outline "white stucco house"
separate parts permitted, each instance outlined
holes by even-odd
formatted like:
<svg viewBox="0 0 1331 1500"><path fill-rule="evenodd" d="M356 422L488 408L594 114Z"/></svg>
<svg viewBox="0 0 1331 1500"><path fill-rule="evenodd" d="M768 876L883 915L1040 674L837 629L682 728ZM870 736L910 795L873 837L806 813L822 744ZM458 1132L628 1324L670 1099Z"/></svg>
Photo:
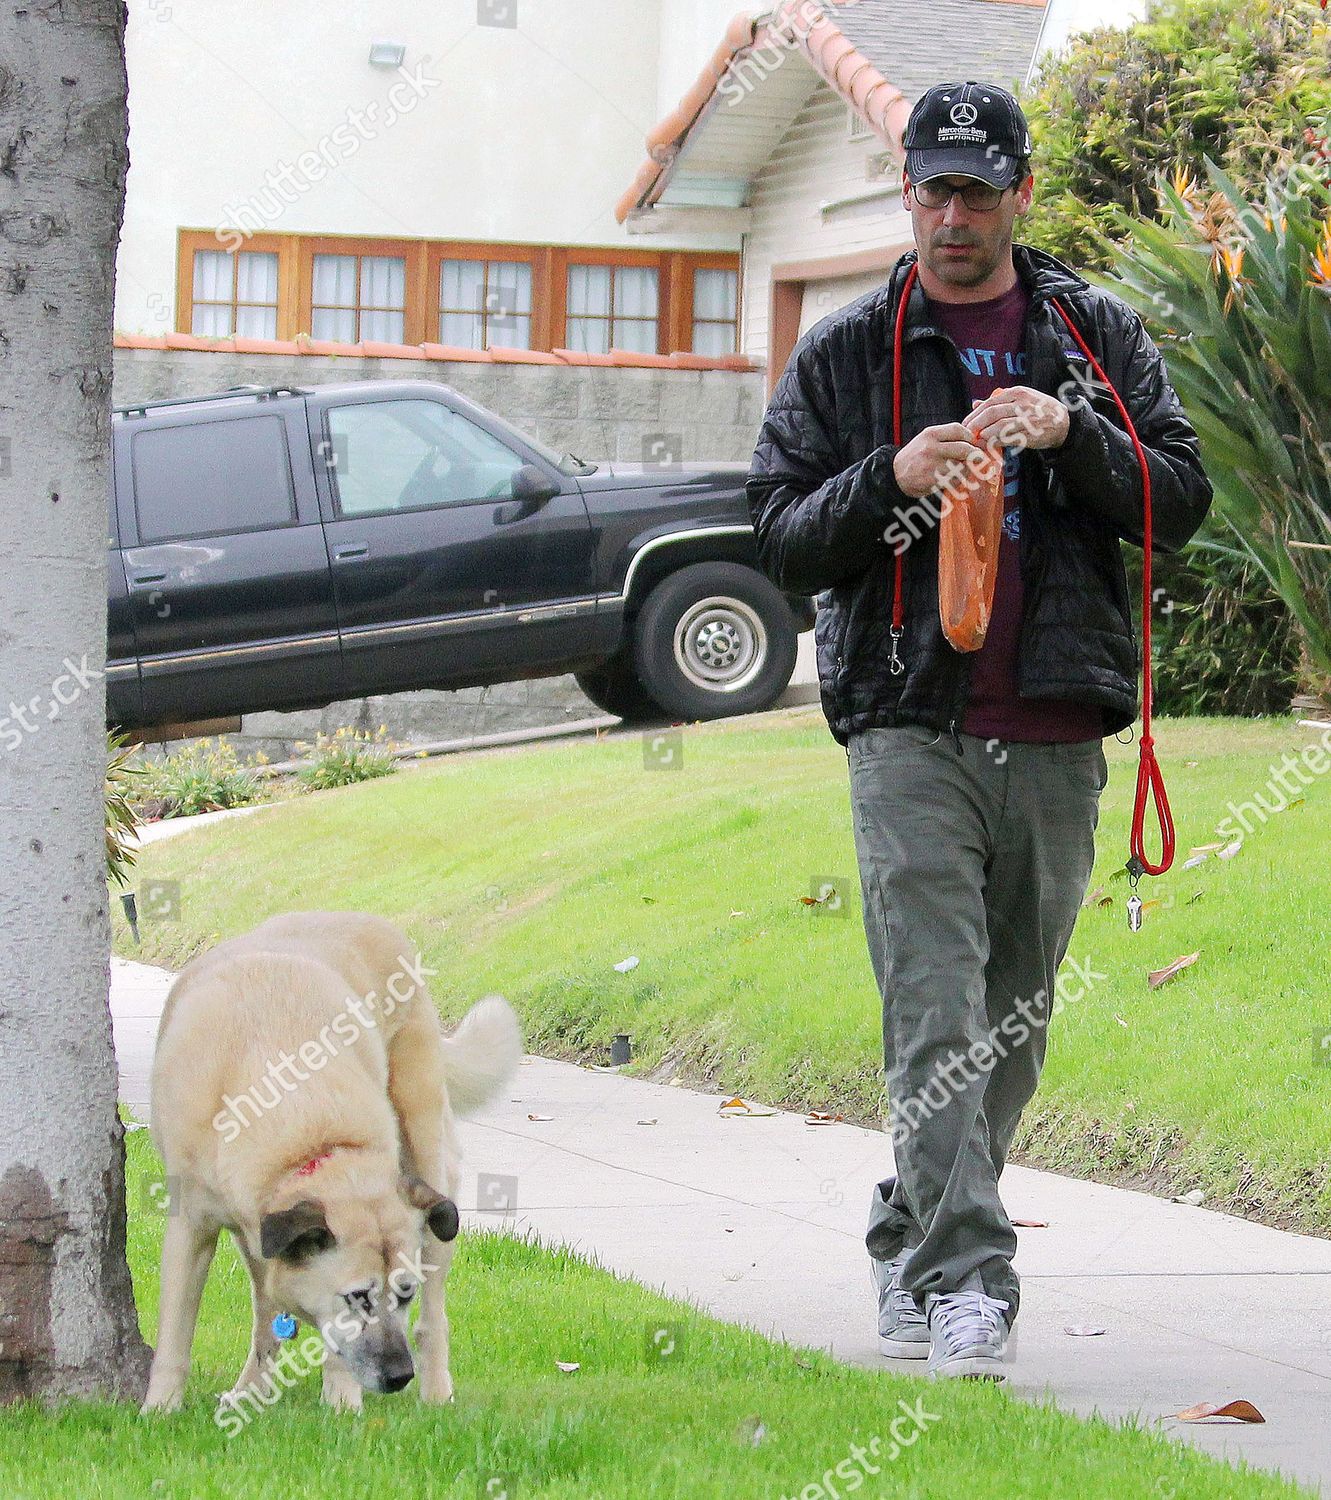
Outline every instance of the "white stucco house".
<svg viewBox="0 0 1331 1500"><path fill-rule="evenodd" d="M739 349L766 369L770 389L800 335L821 318L877 285L913 240L901 197L902 135L914 101L934 82L972 78L1002 85L1021 96L1045 56L1062 48L1073 33L1103 24L1129 24L1144 12L1145 0L816 0L785 0L735 16L700 59L701 68L674 108L661 117L646 138L648 153L619 199L615 213L633 243L650 243L686 232L730 228L741 249Z"/></svg>

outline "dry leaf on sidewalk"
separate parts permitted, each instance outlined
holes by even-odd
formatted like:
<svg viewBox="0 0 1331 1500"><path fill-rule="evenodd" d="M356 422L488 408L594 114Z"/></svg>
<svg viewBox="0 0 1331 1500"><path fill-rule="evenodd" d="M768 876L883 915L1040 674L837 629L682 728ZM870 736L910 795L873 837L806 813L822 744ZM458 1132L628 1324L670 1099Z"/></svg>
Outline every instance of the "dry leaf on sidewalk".
<svg viewBox="0 0 1331 1500"><path fill-rule="evenodd" d="M1077 1337L1087 1337L1103 1335L1107 1333L1107 1329L1103 1327L1094 1325L1066 1325L1063 1330L1066 1335Z"/></svg>
<svg viewBox="0 0 1331 1500"><path fill-rule="evenodd" d="M1150 989L1156 989L1178 973L1196 962L1199 957L1199 951L1180 957L1162 969L1150 972L1148 977Z"/></svg>
<svg viewBox="0 0 1331 1500"><path fill-rule="evenodd" d="M527 1117L530 1121L551 1121L554 1117L549 1115L533 1113L529 1113Z"/></svg>
<svg viewBox="0 0 1331 1500"><path fill-rule="evenodd" d="M1016 1218L1010 1221L1014 1227L1033 1228L1038 1228L1049 1227L1048 1221L1040 1221Z"/></svg>
<svg viewBox="0 0 1331 1500"><path fill-rule="evenodd" d="M835 1114L814 1110L805 1116L805 1123L811 1125L828 1124L844 1120L840 1113Z"/></svg>
<svg viewBox="0 0 1331 1500"><path fill-rule="evenodd" d="M737 1096L724 1102L719 1108L718 1113L724 1116L766 1116L775 1115L779 1112L774 1108L752 1104Z"/></svg>
<svg viewBox="0 0 1331 1500"><path fill-rule="evenodd" d="M657 1118L651 1118L649 1119L639 1119L635 1122L639 1125L654 1125L658 1123Z"/></svg>
<svg viewBox="0 0 1331 1500"><path fill-rule="evenodd" d="M1200 1421L1215 1417L1226 1417L1249 1423L1264 1423L1266 1419L1254 1405L1245 1399L1237 1399L1223 1404L1201 1403L1168 1415L1184 1421Z"/></svg>

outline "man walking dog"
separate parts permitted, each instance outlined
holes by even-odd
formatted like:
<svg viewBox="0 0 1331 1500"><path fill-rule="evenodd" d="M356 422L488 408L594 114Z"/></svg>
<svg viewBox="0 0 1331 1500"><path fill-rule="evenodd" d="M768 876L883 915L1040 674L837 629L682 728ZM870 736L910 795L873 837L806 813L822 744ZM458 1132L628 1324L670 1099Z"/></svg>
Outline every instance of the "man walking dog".
<svg viewBox="0 0 1331 1500"><path fill-rule="evenodd" d="M1138 654L1119 542L1143 543L1143 481L1137 453L1108 390L1094 378L1062 315L1070 317L1133 417L1151 478L1155 552L1177 551L1201 525L1212 498L1195 437L1137 313L1040 250L1013 243L1013 223L1031 208L1030 131L1017 101L1004 89L971 81L930 88L908 120L903 188L917 247L900 258L883 286L819 322L798 342L767 409L746 486L762 569L783 590L821 596L815 631L821 702L833 736L845 748L867 941L879 991L896 1173L875 1186L866 1239L878 1295L880 1348L887 1356L928 1359L929 1374L998 1378L1019 1299L1015 1235L997 1185L1021 1112L1038 1084L1055 981L1089 880L1106 765L1101 739L1132 725L1138 713ZM939 514L960 495L968 459L1004 449L1004 516L992 613L981 649L963 653L949 643L939 619Z"/></svg>

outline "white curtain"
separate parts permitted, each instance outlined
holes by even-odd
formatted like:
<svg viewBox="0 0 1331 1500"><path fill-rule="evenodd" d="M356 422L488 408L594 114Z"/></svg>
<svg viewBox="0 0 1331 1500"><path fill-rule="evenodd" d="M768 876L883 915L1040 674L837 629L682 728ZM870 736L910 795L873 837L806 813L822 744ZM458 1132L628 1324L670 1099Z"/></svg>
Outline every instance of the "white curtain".
<svg viewBox="0 0 1331 1500"><path fill-rule="evenodd" d="M313 256L312 337L352 343L356 342L356 258L352 256L326 255Z"/></svg>
<svg viewBox="0 0 1331 1500"><path fill-rule="evenodd" d="M602 353L609 352L611 267L603 265L570 265L568 272L567 313L567 336L570 348L577 351Z"/></svg>
<svg viewBox="0 0 1331 1500"><path fill-rule="evenodd" d="M277 338L278 258L277 253L243 252L237 256L237 303L258 305L237 305L235 333L246 337Z"/></svg>
<svg viewBox="0 0 1331 1500"><path fill-rule="evenodd" d="M484 296L484 262L468 260L446 260L441 263L440 280L440 342L449 346L473 349L481 349L483 329L482 309Z"/></svg>
<svg viewBox="0 0 1331 1500"><path fill-rule="evenodd" d="M194 334L207 337L228 337L232 332L231 324L232 312L231 304L233 263L230 255L222 251L196 251L194 256L193 305L191 330Z"/></svg>
<svg viewBox="0 0 1331 1500"><path fill-rule="evenodd" d="M405 301L405 259L397 257L363 257L361 261L360 299L362 307L360 326L360 340L402 343L405 335L404 313Z"/></svg>
<svg viewBox="0 0 1331 1500"><path fill-rule="evenodd" d="M633 352L656 353L658 344L657 316L658 302L658 273L653 267L616 267L615 277L613 346L617 348Z"/></svg>

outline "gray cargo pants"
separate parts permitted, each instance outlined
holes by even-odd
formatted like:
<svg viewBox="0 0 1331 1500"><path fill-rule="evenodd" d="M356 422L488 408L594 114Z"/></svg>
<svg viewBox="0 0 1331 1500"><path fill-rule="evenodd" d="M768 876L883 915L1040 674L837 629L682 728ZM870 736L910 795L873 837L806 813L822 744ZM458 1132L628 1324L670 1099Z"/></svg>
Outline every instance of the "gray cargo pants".
<svg viewBox="0 0 1331 1500"><path fill-rule="evenodd" d="M1064 958L1092 869L1100 794L1109 774L1101 740L1035 745L960 735L961 755L950 735L917 725L874 728L851 735L846 747L866 935L882 1002L884 1060L896 1173L874 1188L865 1245L873 1259L888 1260L907 1250L901 1280L923 1312L925 1293L981 1283L988 1294L1006 1301L1010 1323L1019 1305L1019 1281L1012 1264L1017 1238L998 1193L998 1182L1020 1115L1038 1083L1058 967Z"/></svg>

